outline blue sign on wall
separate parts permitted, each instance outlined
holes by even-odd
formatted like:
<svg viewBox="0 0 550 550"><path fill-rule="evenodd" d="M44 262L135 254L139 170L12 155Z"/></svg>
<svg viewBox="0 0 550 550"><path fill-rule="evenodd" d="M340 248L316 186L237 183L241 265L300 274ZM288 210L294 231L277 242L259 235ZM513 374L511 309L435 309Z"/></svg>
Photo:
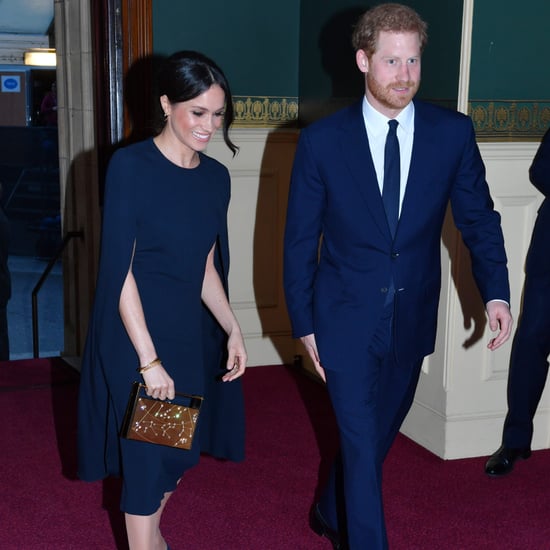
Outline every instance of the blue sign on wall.
<svg viewBox="0 0 550 550"><path fill-rule="evenodd" d="M21 92L21 83L19 75L1 75L1 92Z"/></svg>

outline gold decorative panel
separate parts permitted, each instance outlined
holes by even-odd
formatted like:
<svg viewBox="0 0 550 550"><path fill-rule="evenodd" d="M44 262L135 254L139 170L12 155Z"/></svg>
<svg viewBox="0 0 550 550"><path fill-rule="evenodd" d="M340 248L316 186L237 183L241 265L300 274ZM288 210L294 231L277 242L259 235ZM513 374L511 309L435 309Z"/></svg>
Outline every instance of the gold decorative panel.
<svg viewBox="0 0 550 550"><path fill-rule="evenodd" d="M483 101L473 100L469 102L468 113L472 118L478 139L485 141L513 141L530 140L539 141L550 125L550 101L531 101L517 100Z"/></svg>
<svg viewBox="0 0 550 550"><path fill-rule="evenodd" d="M296 125L298 117L298 98L294 97L272 97L262 96L258 97L244 96L233 96L233 100L235 115L234 125L238 127L287 127Z"/></svg>

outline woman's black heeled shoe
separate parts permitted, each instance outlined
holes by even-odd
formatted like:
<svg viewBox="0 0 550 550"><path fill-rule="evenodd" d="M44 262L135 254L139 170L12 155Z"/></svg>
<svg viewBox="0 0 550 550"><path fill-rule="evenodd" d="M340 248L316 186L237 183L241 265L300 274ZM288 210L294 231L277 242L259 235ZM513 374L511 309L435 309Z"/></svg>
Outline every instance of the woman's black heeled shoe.
<svg viewBox="0 0 550 550"><path fill-rule="evenodd" d="M310 527L319 536L327 538L331 543L333 547L333 550L343 550L343 546L340 539L339 533L328 525L319 510L318 504L314 504L310 511Z"/></svg>

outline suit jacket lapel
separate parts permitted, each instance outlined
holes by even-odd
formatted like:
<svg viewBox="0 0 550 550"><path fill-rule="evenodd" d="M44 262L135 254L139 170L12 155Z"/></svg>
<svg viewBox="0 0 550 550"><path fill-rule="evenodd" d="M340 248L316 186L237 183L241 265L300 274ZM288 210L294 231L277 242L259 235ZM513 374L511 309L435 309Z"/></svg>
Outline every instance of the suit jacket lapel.
<svg viewBox="0 0 550 550"><path fill-rule="evenodd" d="M374 221L380 228L381 232L391 240L391 236L382 200L375 170L370 151L368 139L364 124L364 120L362 112L362 100L348 108L348 117L344 120L340 129L340 146L343 157L351 173L354 182L364 199Z"/></svg>

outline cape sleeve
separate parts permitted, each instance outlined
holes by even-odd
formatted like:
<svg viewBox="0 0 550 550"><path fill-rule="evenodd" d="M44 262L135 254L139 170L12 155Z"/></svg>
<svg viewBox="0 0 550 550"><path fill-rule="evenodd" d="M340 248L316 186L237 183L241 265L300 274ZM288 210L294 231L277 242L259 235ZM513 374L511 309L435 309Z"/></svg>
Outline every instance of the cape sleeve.
<svg viewBox="0 0 550 550"><path fill-rule="evenodd" d="M104 372L109 366L108 353L110 339L119 334L121 322L118 307L121 290L130 265L137 226L139 195L136 175L132 155L122 148L114 154L107 170L102 228L100 260L93 307L89 323L87 337L82 358L78 414L79 478L86 480L102 479L110 474L118 475L119 464L106 450L112 448L114 442L106 440L119 432L114 426L115 420L109 405L110 400ZM114 429L105 429L112 424Z"/></svg>
<svg viewBox="0 0 550 550"><path fill-rule="evenodd" d="M201 415L200 443L201 451L216 457L236 461L244 460L245 418L241 377L232 382L225 383L220 380L222 375L226 372L225 366L227 355L227 336L208 309L203 305L204 357L205 363L205 397ZM227 295L228 293L229 251L227 220L227 212L230 196L229 174L224 167L226 181L222 212L214 261Z"/></svg>

